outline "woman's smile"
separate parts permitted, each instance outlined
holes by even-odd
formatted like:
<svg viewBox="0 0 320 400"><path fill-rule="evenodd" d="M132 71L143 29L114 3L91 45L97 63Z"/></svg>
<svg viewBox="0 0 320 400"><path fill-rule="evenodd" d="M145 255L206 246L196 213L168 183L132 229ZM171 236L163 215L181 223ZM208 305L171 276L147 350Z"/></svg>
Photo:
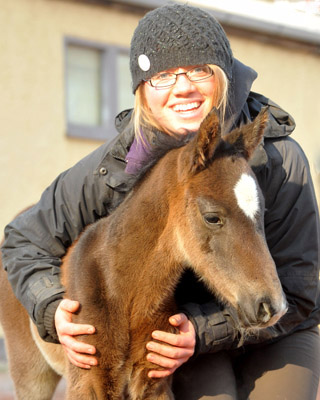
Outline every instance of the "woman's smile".
<svg viewBox="0 0 320 400"><path fill-rule="evenodd" d="M193 103L179 104L178 104L172 107L174 111L178 112L182 112L191 111L199 108L201 104L199 103L201 102L191 102Z"/></svg>

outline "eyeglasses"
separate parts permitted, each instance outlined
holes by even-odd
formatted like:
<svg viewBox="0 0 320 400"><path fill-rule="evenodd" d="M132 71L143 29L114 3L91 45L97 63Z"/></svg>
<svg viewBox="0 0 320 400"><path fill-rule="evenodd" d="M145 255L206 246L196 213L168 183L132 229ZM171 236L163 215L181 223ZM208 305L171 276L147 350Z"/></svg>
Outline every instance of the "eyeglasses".
<svg viewBox="0 0 320 400"><path fill-rule="evenodd" d="M153 76L150 80L146 80L151 86L160 89L164 88L168 88L172 86L176 83L177 76L181 75L185 75L190 81L195 82L201 81L207 79L213 75L213 70L209 66L205 65L203 66L199 66L191 69L185 72L175 74L177 73L164 72Z"/></svg>

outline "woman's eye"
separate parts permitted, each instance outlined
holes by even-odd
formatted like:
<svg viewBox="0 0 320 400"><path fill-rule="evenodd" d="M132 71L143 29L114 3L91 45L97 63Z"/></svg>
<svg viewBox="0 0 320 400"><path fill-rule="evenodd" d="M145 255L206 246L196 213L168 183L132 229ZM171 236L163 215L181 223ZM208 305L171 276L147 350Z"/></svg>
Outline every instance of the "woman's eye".
<svg viewBox="0 0 320 400"><path fill-rule="evenodd" d="M172 78L172 74L166 73L164 73L157 76L158 81L159 80L167 80Z"/></svg>
<svg viewBox="0 0 320 400"><path fill-rule="evenodd" d="M195 68L191 71L193 72L199 74L197 73L201 73L205 72L205 68L203 67L199 67Z"/></svg>
<svg viewBox="0 0 320 400"><path fill-rule="evenodd" d="M198 67L194 69L189 72L190 75L193 76L204 76L209 74L208 68L204 67Z"/></svg>

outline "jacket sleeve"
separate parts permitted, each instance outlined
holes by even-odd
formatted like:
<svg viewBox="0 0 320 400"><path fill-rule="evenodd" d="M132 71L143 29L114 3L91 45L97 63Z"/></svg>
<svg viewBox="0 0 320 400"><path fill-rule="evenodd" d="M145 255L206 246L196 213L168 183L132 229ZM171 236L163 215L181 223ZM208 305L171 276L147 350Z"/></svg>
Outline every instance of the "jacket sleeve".
<svg viewBox="0 0 320 400"><path fill-rule="evenodd" d="M86 226L107 213L109 200L113 194L99 173L99 163L104 157L105 147L101 146L97 150L63 173L46 189L38 203L14 219L5 229L5 239L2 249L3 264L16 297L20 300L37 326L41 337L48 341L57 342L53 320L54 313L59 302L62 298L64 291L59 278L61 259L65 255L66 250Z"/></svg>
<svg viewBox="0 0 320 400"><path fill-rule="evenodd" d="M297 330L307 328L319 324L320 316L318 301L319 265L319 214L308 163L303 152L296 142L288 137L281 139L266 139L265 148L268 155L268 162L257 174L259 182L264 193L266 202L265 225L265 231L269 249L276 264L279 277L289 305L288 311L277 324L272 327L260 330L254 334L241 338L236 328L238 323L236 315L232 309L226 306L220 306L214 301L201 305L190 303L180 309L185 312L194 323L197 334L197 354L239 347L244 344L253 344L276 339Z"/></svg>

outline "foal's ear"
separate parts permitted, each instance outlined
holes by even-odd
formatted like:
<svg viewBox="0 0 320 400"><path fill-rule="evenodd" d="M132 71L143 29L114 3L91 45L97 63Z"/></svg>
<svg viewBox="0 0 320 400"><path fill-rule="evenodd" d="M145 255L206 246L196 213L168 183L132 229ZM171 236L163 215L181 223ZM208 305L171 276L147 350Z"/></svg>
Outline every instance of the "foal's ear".
<svg viewBox="0 0 320 400"><path fill-rule="evenodd" d="M251 157L254 151L260 143L263 137L264 132L268 122L268 112L267 107L263 107L253 122L250 123L234 130L224 137L224 140L235 147L236 151L242 153L247 160Z"/></svg>
<svg viewBox="0 0 320 400"><path fill-rule="evenodd" d="M217 112L213 108L203 121L200 126L199 131L195 139L194 144L193 155L191 169L191 173L196 173L206 168L208 164L211 160L221 137L221 130L219 118Z"/></svg>

